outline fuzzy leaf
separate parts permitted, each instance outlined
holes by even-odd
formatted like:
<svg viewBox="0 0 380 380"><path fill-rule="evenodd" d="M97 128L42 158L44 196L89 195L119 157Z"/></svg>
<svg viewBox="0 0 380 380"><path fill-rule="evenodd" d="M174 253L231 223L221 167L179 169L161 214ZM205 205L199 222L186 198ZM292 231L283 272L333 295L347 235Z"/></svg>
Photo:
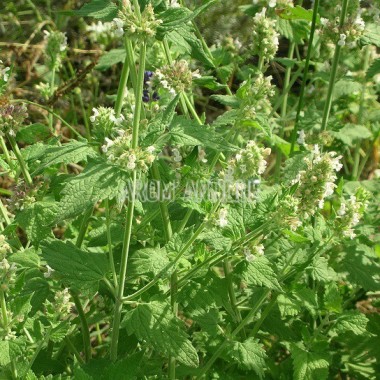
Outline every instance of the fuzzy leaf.
<svg viewBox="0 0 380 380"><path fill-rule="evenodd" d="M299 314L301 310L301 307L299 301L290 296L282 294L280 294L277 298L277 303L282 317L291 316L295 316Z"/></svg>
<svg viewBox="0 0 380 380"><path fill-rule="evenodd" d="M332 330L338 334L347 332L351 332L356 335L362 335L367 332L366 328L368 321L367 317L363 314L357 311L347 311L339 315L336 321L335 325Z"/></svg>
<svg viewBox="0 0 380 380"><path fill-rule="evenodd" d="M105 70L120 62L124 62L126 55L126 50L124 49L113 49L109 51L104 53L100 58L95 68L98 70Z"/></svg>
<svg viewBox="0 0 380 380"><path fill-rule="evenodd" d="M78 290L88 289L89 290L97 290L99 281L104 277L108 270L108 261L106 255L102 253L91 253L81 250L71 243L58 240L50 240L43 243L41 248L44 259L47 261L48 265L54 269L73 289Z"/></svg>
<svg viewBox="0 0 380 380"><path fill-rule="evenodd" d="M73 11L74 15L78 16L87 17L91 17L103 21L111 21L117 17L118 8L116 4L115 4L109 0L92 0L84 5L78 10Z"/></svg>
<svg viewBox="0 0 380 380"><path fill-rule="evenodd" d="M315 351L312 349L306 349L302 343L294 344L296 343L291 343L290 348L292 359L293 359L294 373L293 380L323 380L327 378L328 374L329 360L329 356L328 352L319 351Z"/></svg>
<svg viewBox="0 0 380 380"><path fill-rule="evenodd" d="M58 209L58 220L72 218L81 214L90 207L100 200L108 198L111 199L115 197L122 198L127 187L127 182L129 175L118 167L110 165L106 163L90 162L84 171L78 175L69 179L62 191L62 197Z"/></svg>
<svg viewBox="0 0 380 380"><path fill-rule="evenodd" d="M244 268L242 274L244 279L248 285L255 286L262 286L266 287L270 289L281 290L281 286L278 282L276 274L272 268L270 261L264 256L256 257L253 261L248 263L244 262L243 265Z"/></svg>
<svg viewBox="0 0 380 380"><path fill-rule="evenodd" d="M380 73L380 59L376 59L371 65L368 69L366 74L366 78L367 80L371 80L374 76Z"/></svg>
<svg viewBox="0 0 380 380"><path fill-rule="evenodd" d="M97 154L94 149L85 142L74 140L66 144L59 146L46 146L45 152L41 152L41 160L37 170L32 174L35 175L41 172L46 168L57 164L64 163L62 164L77 163L83 161L90 157L96 158Z"/></svg>
<svg viewBox="0 0 380 380"><path fill-rule="evenodd" d="M266 366L265 362L265 358L267 357L266 353L261 344L256 339L252 338L248 338L245 342L234 342L232 347L229 351L229 355L235 360L240 368L247 370L253 370L261 380L264 376L264 371Z"/></svg>
<svg viewBox="0 0 380 380"><path fill-rule="evenodd" d="M135 309L128 312L125 317L123 324L127 329L129 335L134 333L138 338L147 342L149 346L153 346L157 351L166 356L170 355L176 358L181 363L191 367L196 367L199 363L197 352L189 340L184 328L183 322L174 316L169 304L154 301L148 304L139 304Z"/></svg>
<svg viewBox="0 0 380 380"><path fill-rule="evenodd" d="M44 140L50 136L50 131L48 126L42 124L36 123L35 123L22 128L18 131L16 136L16 140L24 142L28 144L32 144L40 140Z"/></svg>
<svg viewBox="0 0 380 380"><path fill-rule="evenodd" d="M145 248L147 249L142 249L135 252L131 255L130 262L128 268L128 274L132 276L137 275L150 274L157 275L164 268L169 264L169 260L167 256L165 248Z"/></svg>

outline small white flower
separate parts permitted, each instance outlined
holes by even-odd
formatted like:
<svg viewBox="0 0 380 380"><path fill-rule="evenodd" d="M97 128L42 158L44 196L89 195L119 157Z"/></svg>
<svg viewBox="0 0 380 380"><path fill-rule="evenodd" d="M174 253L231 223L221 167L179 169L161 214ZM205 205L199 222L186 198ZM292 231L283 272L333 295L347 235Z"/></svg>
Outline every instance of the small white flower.
<svg viewBox="0 0 380 380"><path fill-rule="evenodd" d="M326 26L328 24L329 20L326 18L321 17L320 20L322 26Z"/></svg>
<svg viewBox="0 0 380 380"><path fill-rule="evenodd" d="M93 123L94 123L96 119L99 115L99 112L97 108L93 108L92 111L93 111L93 115L90 117L90 121Z"/></svg>
<svg viewBox="0 0 380 380"><path fill-rule="evenodd" d="M178 0L169 0L169 7L174 8L178 8L180 7L180 3L179 5Z"/></svg>
<svg viewBox="0 0 380 380"><path fill-rule="evenodd" d="M219 210L219 218L218 223L221 228L227 227L228 223L227 217L228 213L227 209L223 208Z"/></svg>
<svg viewBox="0 0 380 380"><path fill-rule="evenodd" d="M274 8L276 6L277 0L269 0L268 5L270 8Z"/></svg>
<svg viewBox="0 0 380 380"><path fill-rule="evenodd" d="M305 145L305 134L304 130L300 130L299 132L298 130L298 136L297 143L300 145Z"/></svg>
<svg viewBox="0 0 380 380"><path fill-rule="evenodd" d="M123 36L124 32L123 28L124 24L122 20L119 18L114 18L113 21L114 24L116 29L115 31L115 35L118 37L119 37Z"/></svg>
<svg viewBox="0 0 380 380"><path fill-rule="evenodd" d="M340 34L340 37L338 43L339 46L343 46L347 43L345 42L347 37L345 34Z"/></svg>
<svg viewBox="0 0 380 380"><path fill-rule="evenodd" d="M46 265L47 270L48 271L44 273L44 277L46 278L50 278L55 271L55 270L48 265Z"/></svg>
<svg viewBox="0 0 380 380"><path fill-rule="evenodd" d="M255 248L255 252L256 250L257 255L262 256L264 255L264 246L261 244L257 245Z"/></svg>
<svg viewBox="0 0 380 380"><path fill-rule="evenodd" d="M147 152L151 154L155 151L155 147L153 146L148 146L146 150L147 150Z"/></svg>
<svg viewBox="0 0 380 380"><path fill-rule="evenodd" d="M107 136L105 139L105 143L101 148L104 153L106 153L111 146L114 145L114 141L110 139Z"/></svg>
<svg viewBox="0 0 380 380"><path fill-rule="evenodd" d="M205 150L199 147L198 150L198 160L202 162L203 163L207 163L208 160L206 158L206 154Z"/></svg>

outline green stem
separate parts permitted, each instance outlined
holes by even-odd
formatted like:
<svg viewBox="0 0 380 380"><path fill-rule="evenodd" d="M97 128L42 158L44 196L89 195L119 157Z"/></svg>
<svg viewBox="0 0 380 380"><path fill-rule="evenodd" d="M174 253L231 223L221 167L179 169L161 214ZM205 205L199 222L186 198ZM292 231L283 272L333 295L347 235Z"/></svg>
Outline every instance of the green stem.
<svg viewBox="0 0 380 380"><path fill-rule="evenodd" d="M67 335L65 338L66 343L69 348L69 349L74 355L80 364L85 364L85 362L78 351L75 346L71 341L71 340Z"/></svg>
<svg viewBox="0 0 380 380"><path fill-rule="evenodd" d="M12 167L12 161L8 150L6 146L6 144L3 137L1 135L0 137L0 146L4 154L6 162L7 162L10 167L11 169Z"/></svg>
<svg viewBox="0 0 380 380"><path fill-rule="evenodd" d="M55 75L56 71L54 67L52 70L50 85L50 95L51 97L54 93L55 83ZM49 127L50 131L53 131L53 114L51 113L49 113ZM53 111L53 108L52 109Z"/></svg>
<svg viewBox="0 0 380 380"><path fill-rule="evenodd" d="M321 130L324 131L326 130L331 109L333 97L333 92L335 84L340 55L341 50L342 46L341 47L337 41L335 48L335 51L332 65L330 74L329 83L326 102L325 103L322 120ZM341 13L339 26L339 30L342 30L346 18L348 5L348 0L343 0L342 10Z"/></svg>
<svg viewBox="0 0 380 380"><path fill-rule="evenodd" d="M23 174L24 179L28 186L31 186L33 183L32 179L28 170L25 162L22 156L18 146L14 138L14 136L11 136L8 132L6 135L12 147L12 149L20 165L21 170Z"/></svg>
<svg viewBox="0 0 380 380"><path fill-rule="evenodd" d="M124 298L123 301L129 301L135 298L144 293L157 283L170 269L176 265L176 264L192 245L204 229L208 223L203 222L194 233L188 241L182 248L174 260L170 263L157 274L150 282L140 289L131 295Z"/></svg>
<svg viewBox="0 0 380 380"><path fill-rule="evenodd" d="M276 302L278 294L276 294L272 296L272 300L268 303L266 307L262 313L260 318L255 324L251 332L250 331L250 336L252 337L256 336L256 335L265 319L266 319Z"/></svg>
<svg viewBox="0 0 380 380"><path fill-rule="evenodd" d="M355 146L354 159L354 164L352 172L352 180L355 181L359 179L359 175L360 157L361 144L360 139ZM358 117L358 125L362 125L364 121L365 103L365 98L367 83L365 77L363 82L360 101L360 105ZM363 72L366 73L369 65L370 51L370 46L366 46L365 49L363 68Z"/></svg>
<svg viewBox="0 0 380 380"><path fill-rule="evenodd" d="M181 222L181 223L178 228L177 233L179 233L183 231L183 230L186 226L193 212L194 211L190 208L189 208L186 213Z"/></svg>
<svg viewBox="0 0 380 380"><path fill-rule="evenodd" d="M89 220L92 214L93 210L93 206L92 206L88 208L83 217L82 221L77 238L76 242L76 246L79 248L82 246L85 235L89 224Z"/></svg>
<svg viewBox="0 0 380 380"><path fill-rule="evenodd" d="M118 282L117 277L114 260L113 254L112 241L111 232L110 228L111 224L110 209L109 201L107 198L106 203L106 217L107 235L108 253L110 266L112 273L113 277L114 287L117 288L118 286Z"/></svg>
<svg viewBox="0 0 380 380"><path fill-rule="evenodd" d="M177 304L176 299L178 288L178 277L177 270L175 270L171 276L170 296L172 309L173 309L173 313L177 318L178 314L178 302ZM169 358L169 366L168 370L169 378L171 380L175 380L176 378L176 361L175 357L171 356Z"/></svg>
<svg viewBox="0 0 380 380"><path fill-rule="evenodd" d="M114 361L117 359L118 347L119 332L123 302L123 298L129 251L132 229L137 181L137 173L135 169L132 176L133 180L131 199L128 204L126 223L124 234L119 277L119 284L117 288L115 306L112 329L112 333L110 353L111 360ZM133 122L132 141L132 149L136 149L138 145L140 117L141 119L142 100L146 55L146 42L143 40L140 48L140 54L137 87L135 91L136 95L136 103Z"/></svg>
<svg viewBox="0 0 380 380"><path fill-rule="evenodd" d="M163 223L165 238L166 241L169 241L172 235L172 229L170 219L170 217L167 205L163 202L161 201L162 197L161 177L159 171L157 164L158 163L153 163L152 168L152 178L158 183L160 192L159 196L160 202L159 200L159 205L161 213Z"/></svg>
<svg viewBox="0 0 380 380"><path fill-rule="evenodd" d="M209 360L201 370L196 378L201 379L209 370L214 363L219 357L233 338L250 322L266 299L270 292L269 290L265 290L262 295L258 299L256 304L243 320L239 324L233 331L230 335L229 339L226 339L217 349Z"/></svg>
<svg viewBox="0 0 380 380"><path fill-rule="evenodd" d="M91 358L91 342L89 328L84 310L83 309L81 302L78 295L75 291L71 290L70 293L72 297L76 307L80 321L82 329L82 335L84 348L85 360L87 362L92 359Z"/></svg>
<svg viewBox="0 0 380 380"><path fill-rule="evenodd" d="M129 75L130 70L129 67L129 62L130 58L128 54L126 54L126 57L123 65L117 93L117 96L114 109L115 109L116 119L120 116L122 108L125 91Z"/></svg>
<svg viewBox="0 0 380 380"><path fill-rule="evenodd" d="M11 224L11 222L9 218L7 210L3 204L2 200L0 198L0 214L4 220L5 224L7 225Z"/></svg>
<svg viewBox="0 0 380 380"><path fill-rule="evenodd" d="M286 70L284 80L284 86L282 103L281 110L281 125L280 136L282 139L284 135L285 119L287 112L287 104L288 100L289 90L287 90L289 86L292 68L290 65ZM275 177L279 178L280 171L282 159L282 153L281 149L277 148L276 162ZM295 44L294 42L291 42L289 47L288 56L289 59L293 59Z"/></svg>
<svg viewBox="0 0 380 380"><path fill-rule="evenodd" d="M290 154L294 153L294 149L297 138L298 124L301 110L303 109L304 97L305 89L308 77L309 68L310 60L313 48L313 43L316 27L319 5L319 0L315 0L314 2L312 20L307 53L304 70L303 78L300 91L299 99L296 116L295 124L292 132L291 139L291 145Z"/></svg>

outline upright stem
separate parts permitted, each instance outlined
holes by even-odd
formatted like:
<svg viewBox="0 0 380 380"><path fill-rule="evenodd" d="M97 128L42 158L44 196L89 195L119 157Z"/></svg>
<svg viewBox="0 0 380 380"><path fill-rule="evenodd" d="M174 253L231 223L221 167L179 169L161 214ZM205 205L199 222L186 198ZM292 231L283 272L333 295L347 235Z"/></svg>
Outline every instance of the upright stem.
<svg viewBox="0 0 380 380"><path fill-rule="evenodd" d="M55 74L56 72L54 67L52 70L52 74L50 84L50 95L51 97L54 93L55 81ZM49 113L49 128L52 132L53 130L53 114L51 113ZM52 111L53 109L53 104L52 106Z"/></svg>
<svg viewBox="0 0 380 380"><path fill-rule="evenodd" d="M308 43L308 47L304 70L303 78L300 91L299 99L296 116L295 124L292 132L291 139L291 146L290 153L292 154L294 151L295 143L297 138L298 124L301 110L303 109L303 105L305 89L308 75L310 60L312 52L312 48L316 26L317 19L319 6L319 0L315 0L314 3L313 10L312 21L309 39Z"/></svg>
<svg viewBox="0 0 380 380"><path fill-rule="evenodd" d="M7 210L3 204L3 203L0 198L0 214L4 220L5 224L8 225L12 222L10 220L9 218Z"/></svg>
<svg viewBox="0 0 380 380"><path fill-rule="evenodd" d="M107 235L107 239L108 249L109 261L112 272L114 285L116 289L118 285L118 283L115 267L113 255L112 243L110 227L111 223L110 210L109 200L107 198L106 203L106 215Z"/></svg>
<svg viewBox="0 0 380 380"><path fill-rule="evenodd" d="M20 167L24 177L24 179L28 186L32 186L32 179L28 170L25 162L23 158L16 142L13 136L12 137L9 133L7 134L6 134L9 141L12 147L14 153L20 165Z"/></svg>
<svg viewBox="0 0 380 380"><path fill-rule="evenodd" d="M128 205L126 223L124 234L119 277L119 283L116 292L116 297L114 314L112 328L112 334L110 352L111 360L115 361L117 359L118 347L119 331L123 301L122 298L123 298L128 259L133 220L134 213L135 197L137 181L137 173L134 169L132 176L132 193ZM146 55L146 42L142 41L140 49L139 68L138 73L136 93L136 102L133 122L132 141L132 149L138 148L139 128L142 106L142 100Z"/></svg>
<svg viewBox="0 0 380 380"><path fill-rule="evenodd" d="M117 94L117 96L114 109L115 109L115 113L117 118L119 117L121 113L124 96L130 70L129 67L130 56L127 52L126 56L122 69L122 71L119 83Z"/></svg>
<svg viewBox="0 0 380 380"><path fill-rule="evenodd" d="M331 109L332 104L333 92L335 84L337 71L340 57L341 47L338 42L336 44L334 56L331 70L330 74L329 83L326 102L325 103L323 114L321 130L324 131L327 129L327 125ZM348 3L349 0L343 0L342 10L341 13L339 27L340 31L344 25L347 13Z"/></svg>
<svg viewBox="0 0 380 380"><path fill-rule="evenodd" d="M7 150L6 144L3 137L1 135L0 137L0 146L4 154L6 162L7 162L10 167L11 169L12 167L12 163L8 149Z"/></svg>
<svg viewBox="0 0 380 380"><path fill-rule="evenodd" d="M354 155L354 164L352 172L352 181L358 180L359 176L360 154L361 144L359 139L356 145ZM365 101L366 88L367 84L365 77L363 82L360 101L360 105L358 117L358 125L362 125L364 121ZM363 68L363 72L366 73L369 65L370 50L370 46L366 46L365 49Z"/></svg>

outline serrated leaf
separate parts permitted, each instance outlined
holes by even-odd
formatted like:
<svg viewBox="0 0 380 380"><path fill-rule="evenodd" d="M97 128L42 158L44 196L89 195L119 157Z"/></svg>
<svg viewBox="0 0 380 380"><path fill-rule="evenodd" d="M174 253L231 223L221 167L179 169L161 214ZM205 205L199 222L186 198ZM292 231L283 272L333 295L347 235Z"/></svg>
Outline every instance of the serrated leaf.
<svg viewBox="0 0 380 380"><path fill-rule="evenodd" d="M95 68L98 70L105 70L109 68L118 63L126 61L125 60L126 54L126 50L124 49L113 49L109 51L104 53L100 58Z"/></svg>
<svg viewBox="0 0 380 380"><path fill-rule="evenodd" d="M280 34L287 38L292 42L299 44L303 42L303 40L308 38L309 33L310 29L308 22L303 20L287 20L279 18L277 22L276 27Z"/></svg>
<svg viewBox="0 0 380 380"><path fill-rule="evenodd" d="M364 139L368 139L372 138L372 134L370 130L363 125L350 124L346 124L345 126L338 131L331 131L332 136L341 141L346 145L351 147L355 145L359 141Z"/></svg>
<svg viewBox="0 0 380 380"><path fill-rule="evenodd" d="M78 10L74 10L73 13L74 15L84 17L91 17L103 21L111 21L117 17L118 8L116 4L108 0L91 0L90 2L86 3L83 7Z"/></svg>
<svg viewBox="0 0 380 380"><path fill-rule="evenodd" d="M380 47L380 25L377 23L366 23L366 26L362 36L359 41L359 42L361 46L370 45L374 45L378 47Z"/></svg>
<svg viewBox="0 0 380 380"><path fill-rule="evenodd" d="M125 172L118 167L110 165L106 163L96 162L91 162L86 167L84 171L78 175L69 179L66 183L62 191L62 197L58 205L58 213L57 220L59 220L76 217L100 200L106 199L119 198L123 198L128 184L129 174Z"/></svg>
<svg viewBox="0 0 380 380"><path fill-rule="evenodd" d="M228 354L235 360L240 368L247 370L253 370L260 379L264 378L264 373L266 366L265 360L267 356L265 351L259 341L253 338L249 338L243 342L233 342L232 347L228 350Z"/></svg>
<svg viewBox="0 0 380 380"><path fill-rule="evenodd" d="M295 298L288 295L283 294L279 294L277 298L277 304L280 311L282 317L291 316L295 316L299 314L301 310L301 307L299 301L295 299Z"/></svg>
<svg viewBox="0 0 380 380"><path fill-rule="evenodd" d="M131 256L130 261L128 267L128 273L130 276L139 275L150 274L157 275L164 268L169 264L169 260L165 248L146 248L134 252Z"/></svg>
<svg viewBox="0 0 380 380"><path fill-rule="evenodd" d="M294 7L287 7L284 9L279 10L278 15L282 18L288 20L303 20L310 21L311 23L313 16L313 10L308 10L298 5ZM317 23L319 23L319 15L317 15Z"/></svg>
<svg viewBox="0 0 380 380"><path fill-rule="evenodd" d="M362 335L367 332L366 328L368 321L367 317L363 314L357 311L345 311L336 319L334 327L330 330L338 334L350 332L356 335Z"/></svg>
<svg viewBox="0 0 380 380"><path fill-rule="evenodd" d="M102 253L94 253L86 252L78 248L70 242L65 242L58 240L50 240L44 242L41 247L43 257L51 268L52 268L75 290L97 290L99 281L103 279L109 268L108 261L106 255Z"/></svg>
<svg viewBox="0 0 380 380"><path fill-rule="evenodd" d="M330 283L325 286L324 300L324 304L325 308L331 312L340 313L341 313L342 309L342 298L339 292L337 285L333 282Z"/></svg>
<svg viewBox="0 0 380 380"><path fill-rule="evenodd" d="M223 105L228 106L234 108L238 108L240 104L240 101L236 96L232 95L211 95L211 97L210 98Z"/></svg>
<svg viewBox="0 0 380 380"><path fill-rule="evenodd" d="M44 140L48 138L50 135L50 131L48 126L39 123L35 123L22 128L17 132L16 139L17 141L21 141L28 144L32 144L40 140Z"/></svg>
<svg viewBox="0 0 380 380"><path fill-rule="evenodd" d="M23 267L30 268L39 268L40 264L40 258L36 251L32 248L21 251L18 251L10 256L9 261L20 265Z"/></svg>
<svg viewBox="0 0 380 380"><path fill-rule="evenodd" d="M47 146L43 153L41 155L41 159L37 170L32 174L35 175L41 172L46 168L57 164L64 163L62 164L76 163L87 160L87 158L95 158L97 154L94 149L85 142L74 140L60 146Z"/></svg>
<svg viewBox="0 0 380 380"><path fill-rule="evenodd" d="M185 330L183 322L174 316L169 304L155 301L147 304L139 304L134 310L128 311L122 325L126 327L129 335L134 333L138 338L145 341L160 353L167 356L171 355L183 364L192 367L197 367L199 363L197 352L191 343Z"/></svg>
<svg viewBox="0 0 380 380"><path fill-rule="evenodd" d="M366 73L366 78L367 80L371 80L374 76L380 73L380 59L375 59L377 60L374 60L370 67L368 69Z"/></svg>
<svg viewBox="0 0 380 380"><path fill-rule="evenodd" d="M0 366L5 366L9 364L10 364L11 360L15 359L21 355L22 355L22 350L18 342L6 340L1 340L0 343Z"/></svg>
<svg viewBox="0 0 380 380"><path fill-rule="evenodd" d="M62 341L65 338L69 331L70 325L70 321L66 320L62 321L55 326L54 327L51 332L49 336L49 337L53 342L58 343Z"/></svg>
<svg viewBox="0 0 380 380"><path fill-rule="evenodd" d="M15 220L19 225L26 233L30 241L31 241L37 245L44 239L52 235L51 229L54 224L58 209L57 203L51 202L37 202L32 204L17 214Z"/></svg>
<svg viewBox="0 0 380 380"><path fill-rule="evenodd" d="M311 276L314 280L319 281L326 283L330 281L336 280L337 276L335 272L329 265L328 260L324 257L320 256L316 256L318 257L315 257L311 265L306 269L308 273L310 273Z"/></svg>
<svg viewBox="0 0 380 380"><path fill-rule="evenodd" d="M247 263L243 263L243 267L242 274L243 278L249 286L263 286L271 289L278 290L282 290L277 278L276 274L272 268L270 261L264 256L260 257L256 257L252 262Z"/></svg>
<svg viewBox="0 0 380 380"><path fill-rule="evenodd" d="M324 380L328 377L329 359L329 352L317 352L310 349L305 348L302 343L294 344L296 343L291 343L290 346L291 355L293 360L294 372L293 380Z"/></svg>

